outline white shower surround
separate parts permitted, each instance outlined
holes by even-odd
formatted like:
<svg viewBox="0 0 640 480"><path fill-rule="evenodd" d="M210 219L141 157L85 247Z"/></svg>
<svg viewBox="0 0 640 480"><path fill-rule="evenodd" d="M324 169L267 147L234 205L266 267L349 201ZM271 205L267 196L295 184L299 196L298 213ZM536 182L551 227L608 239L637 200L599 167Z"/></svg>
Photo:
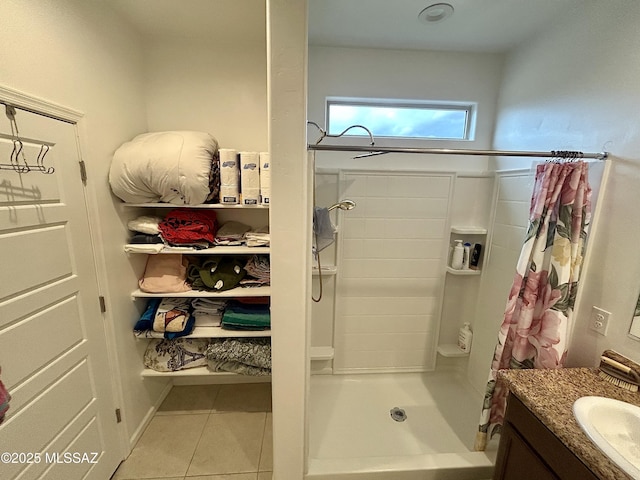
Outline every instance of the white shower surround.
<svg viewBox="0 0 640 480"><path fill-rule="evenodd" d="M358 206L341 216L337 265L334 372L344 373L357 372L419 371L434 370L448 246L449 213L456 175L450 173L412 172L344 171L340 174L341 198L351 198Z"/></svg>

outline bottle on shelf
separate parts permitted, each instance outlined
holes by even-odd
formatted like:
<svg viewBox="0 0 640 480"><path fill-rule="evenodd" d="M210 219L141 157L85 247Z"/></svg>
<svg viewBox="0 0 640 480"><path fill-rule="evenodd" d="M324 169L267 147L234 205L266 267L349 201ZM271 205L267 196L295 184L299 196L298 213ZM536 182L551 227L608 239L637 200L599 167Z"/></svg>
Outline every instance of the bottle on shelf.
<svg viewBox="0 0 640 480"><path fill-rule="evenodd" d="M479 265L481 251L482 249L482 245L478 243L476 243L473 247L470 258L469 265L470 269L477 270Z"/></svg>
<svg viewBox="0 0 640 480"><path fill-rule="evenodd" d="M463 263L464 252L464 248L461 240L455 240L455 245L453 249L451 264L451 268L458 270L462 269Z"/></svg>
<svg viewBox="0 0 640 480"><path fill-rule="evenodd" d="M459 331L458 342L458 346L463 352L468 353L470 352L472 339L473 334L470 328L470 322L465 322Z"/></svg>
<svg viewBox="0 0 640 480"><path fill-rule="evenodd" d="M463 254L462 269L464 270L468 270L470 265L471 245L469 242L465 242L463 246Z"/></svg>

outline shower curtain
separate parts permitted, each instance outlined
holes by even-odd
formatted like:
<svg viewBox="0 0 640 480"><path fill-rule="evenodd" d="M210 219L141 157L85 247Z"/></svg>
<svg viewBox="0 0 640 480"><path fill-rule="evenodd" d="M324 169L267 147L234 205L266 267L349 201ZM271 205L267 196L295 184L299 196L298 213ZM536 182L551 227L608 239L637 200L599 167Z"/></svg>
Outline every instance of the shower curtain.
<svg viewBox="0 0 640 480"><path fill-rule="evenodd" d="M588 181L588 164L581 161L566 163L548 162L537 166L526 237L519 258L514 279L507 302L489 375L475 446L476 450L485 450L487 439L500 432L506 407L506 389L495 380L498 369L561 368L565 361L574 305L591 211L591 191Z"/></svg>

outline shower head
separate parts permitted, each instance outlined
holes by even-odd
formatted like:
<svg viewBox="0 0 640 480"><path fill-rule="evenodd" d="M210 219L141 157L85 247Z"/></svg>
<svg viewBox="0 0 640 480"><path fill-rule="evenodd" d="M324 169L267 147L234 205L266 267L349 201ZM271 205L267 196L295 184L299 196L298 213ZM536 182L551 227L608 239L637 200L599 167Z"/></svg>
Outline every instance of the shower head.
<svg viewBox="0 0 640 480"><path fill-rule="evenodd" d="M331 206L326 210L330 211L338 208L341 210L350 210L356 207L356 203L354 201L347 199L344 200L339 202Z"/></svg>

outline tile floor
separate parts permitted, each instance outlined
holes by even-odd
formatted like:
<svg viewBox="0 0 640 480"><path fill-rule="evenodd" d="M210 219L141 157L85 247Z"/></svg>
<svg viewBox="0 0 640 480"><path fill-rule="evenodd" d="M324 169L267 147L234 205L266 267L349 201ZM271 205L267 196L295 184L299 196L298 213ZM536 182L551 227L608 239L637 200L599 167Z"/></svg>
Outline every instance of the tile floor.
<svg viewBox="0 0 640 480"><path fill-rule="evenodd" d="M272 434L271 387L269 383L253 384L220 385L174 386L143 434L128 458L121 464L111 480L272 480Z"/></svg>

